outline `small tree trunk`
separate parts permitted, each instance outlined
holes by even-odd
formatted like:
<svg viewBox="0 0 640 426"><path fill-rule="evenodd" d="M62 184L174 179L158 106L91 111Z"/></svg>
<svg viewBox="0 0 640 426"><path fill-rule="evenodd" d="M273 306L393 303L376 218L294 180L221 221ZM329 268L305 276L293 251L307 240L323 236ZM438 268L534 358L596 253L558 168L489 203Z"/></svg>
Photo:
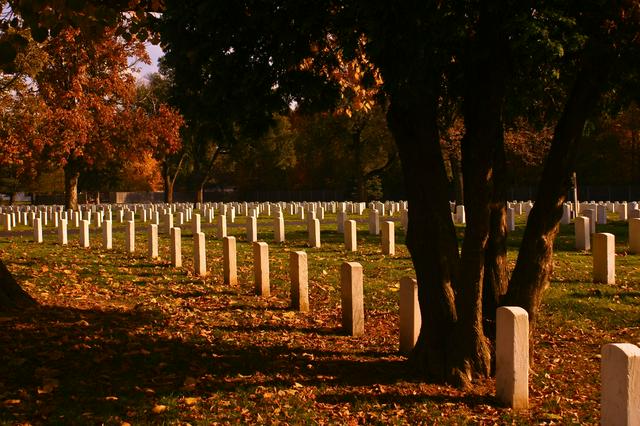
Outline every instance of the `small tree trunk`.
<svg viewBox="0 0 640 426"><path fill-rule="evenodd" d="M36 305L35 300L26 292L22 289L8 270L3 262L0 259L0 312L5 312L12 309L21 309L30 306Z"/></svg>
<svg viewBox="0 0 640 426"><path fill-rule="evenodd" d="M15 204L16 194L15 192L10 192L9 195L9 203L10 205L14 205Z"/></svg>
<svg viewBox="0 0 640 426"><path fill-rule="evenodd" d="M571 182L572 172L577 150L588 115L595 109L601 94L602 84L606 78L612 60L608 51L592 52L588 50L568 99L561 117L556 126L551 146L540 183L535 204L530 213L515 267L504 303L522 307L528 311L530 322L530 333L534 330L544 290L548 287L553 268L553 242L559 230L559 224L562 214L562 206L567 197Z"/></svg>
<svg viewBox="0 0 640 426"><path fill-rule="evenodd" d="M65 209L70 209L77 210L78 206L78 182L80 173L77 168L76 169L71 161L64 168L65 196Z"/></svg>
<svg viewBox="0 0 640 426"><path fill-rule="evenodd" d="M203 203L204 201L204 188L205 182L201 182L196 192L196 203Z"/></svg>
<svg viewBox="0 0 640 426"><path fill-rule="evenodd" d="M95 202L95 204L100 204L101 202L100 191L96 191Z"/></svg>
<svg viewBox="0 0 640 426"><path fill-rule="evenodd" d="M166 159L163 162L162 172L164 185L164 203L173 203L173 187L174 183L170 175L168 163Z"/></svg>
<svg viewBox="0 0 640 426"><path fill-rule="evenodd" d="M165 181L165 196L164 198L166 203L172 204L173 202L174 189L174 185L170 178L169 179Z"/></svg>
<svg viewBox="0 0 640 426"><path fill-rule="evenodd" d="M352 141L356 166L356 195L357 201L366 202L367 200L367 178L364 170L361 135L362 131L360 128L352 130Z"/></svg>

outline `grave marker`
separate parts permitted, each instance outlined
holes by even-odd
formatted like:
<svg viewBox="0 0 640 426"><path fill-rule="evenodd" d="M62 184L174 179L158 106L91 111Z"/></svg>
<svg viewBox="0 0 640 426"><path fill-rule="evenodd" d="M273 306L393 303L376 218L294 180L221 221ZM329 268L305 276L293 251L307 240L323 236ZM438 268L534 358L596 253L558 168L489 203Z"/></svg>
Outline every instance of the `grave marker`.
<svg viewBox="0 0 640 426"><path fill-rule="evenodd" d="M291 290L291 302L292 308L304 312L309 311L308 284L308 273L307 254L303 251L290 252L290 268Z"/></svg>
<svg viewBox="0 0 640 426"><path fill-rule="evenodd" d="M149 257L155 259L159 257L158 248L158 225L154 223L149 225L148 232L148 249Z"/></svg>
<svg viewBox="0 0 640 426"><path fill-rule="evenodd" d="M103 223L102 229L103 243L103 248L107 250L111 250L113 245L112 240L112 221L110 220L105 220Z"/></svg>
<svg viewBox="0 0 640 426"><path fill-rule="evenodd" d="M592 249L593 259L593 283L615 284L615 236L610 233L597 233L593 235L593 245Z"/></svg>
<svg viewBox="0 0 640 426"><path fill-rule="evenodd" d="M394 222L390 221L385 221L382 225L382 250L383 254L388 255L395 255L395 231Z"/></svg>
<svg viewBox="0 0 640 426"><path fill-rule="evenodd" d="M399 305L400 317L400 353L407 355L411 352L415 345L419 334L421 323L421 315L418 300L418 295L417 280L409 277L403 277L400 281L400 301Z"/></svg>
<svg viewBox="0 0 640 426"><path fill-rule="evenodd" d="M345 250L353 252L357 251L357 225L355 220L346 220L344 227L344 236Z"/></svg>
<svg viewBox="0 0 640 426"><path fill-rule="evenodd" d="M496 357L496 397L508 406L515 409L528 409L529 341L528 315L527 311L519 307L499 307L497 312Z"/></svg>
<svg viewBox="0 0 640 426"><path fill-rule="evenodd" d="M232 236L228 236L223 238L223 267L224 283L230 285L237 285L237 271L236 248L236 238Z"/></svg>
<svg viewBox="0 0 640 426"><path fill-rule="evenodd" d="M635 426L640 424L640 348L630 343L607 344L602 347L601 354L601 422L602 426L616 425Z"/></svg>
<svg viewBox="0 0 640 426"><path fill-rule="evenodd" d="M348 335L355 336L359 336L364 334L364 317L363 294L363 273L361 264L354 262L344 262L341 268L341 292L342 320L343 328Z"/></svg>
<svg viewBox="0 0 640 426"><path fill-rule="evenodd" d="M254 268L254 287L256 295L264 297L270 297L270 290L269 269L268 246L266 242L253 242Z"/></svg>
<svg viewBox="0 0 640 426"><path fill-rule="evenodd" d="M172 227L170 231L170 238L171 258L171 262L173 267L178 268L182 266L181 241L181 228L177 227Z"/></svg>
<svg viewBox="0 0 640 426"><path fill-rule="evenodd" d="M205 238L205 234L201 232L194 234L194 271L197 276L206 276L207 272L206 267L206 255Z"/></svg>

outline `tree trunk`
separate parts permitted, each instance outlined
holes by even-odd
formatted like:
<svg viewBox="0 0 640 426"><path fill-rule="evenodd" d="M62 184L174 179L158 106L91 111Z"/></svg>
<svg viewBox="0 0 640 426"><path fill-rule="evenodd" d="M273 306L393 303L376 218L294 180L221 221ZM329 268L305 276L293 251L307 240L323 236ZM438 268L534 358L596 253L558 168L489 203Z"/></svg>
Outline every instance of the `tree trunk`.
<svg viewBox="0 0 640 426"><path fill-rule="evenodd" d="M26 292L22 289L8 270L3 262L0 259L0 312L6 312L13 309L22 309L29 306L33 306L37 304L33 298Z"/></svg>
<svg viewBox="0 0 640 426"><path fill-rule="evenodd" d="M418 285L418 295L422 319L421 331L410 359L420 373L430 380L441 382L453 380L452 331L456 317L454 295L452 283L457 273L458 247L456 236L450 213L447 186L447 177L440 148L437 124L437 91L434 87L433 92L414 97L410 95L392 97L387 117L389 126L394 136L400 155L409 204L409 222L406 241L415 269Z"/></svg>
<svg viewBox="0 0 640 426"><path fill-rule="evenodd" d="M367 178L364 170L363 157L363 150L361 136L362 130L358 128L352 131L352 141L356 166L356 201L364 202L368 201L367 186Z"/></svg>
<svg viewBox="0 0 640 426"><path fill-rule="evenodd" d="M95 204L99 205L101 202L100 191L96 191L95 202Z"/></svg>
<svg viewBox="0 0 640 426"><path fill-rule="evenodd" d="M65 209L67 210L71 209L76 211L78 208L78 182L80 173L77 167L75 167L75 161L70 161L65 165L64 170L65 194Z"/></svg>
<svg viewBox="0 0 640 426"><path fill-rule="evenodd" d="M16 194L15 192L10 192L9 195L9 205L13 205L15 204Z"/></svg>
<svg viewBox="0 0 640 426"><path fill-rule="evenodd" d="M204 187L205 183L204 181L200 183L196 192L196 203L203 203L204 201Z"/></svg>
<svg viewBox="0 0 640 426"><path fill-rule="evenodd" d="M164 184L164 202L169 204L173 203L173 189L174 183L170 175L169 168L167 161L165 160L163 163L163 172L162 172Z"/></svg>
<svg viewBox="0 0 640 426"><path fill-rule="evenodd" d="M164 192L165 190L164 199L165 203L173 204L173 201L174 185L171 179L166 179L165 181L165 185Z"/></svg>
<svg viewBox="0 0 640 426"><path fill-rule="evenodd" d="M449 160L452 176L452 182L456 199L455 200L458 205L464 205L464 197L463 180L458 158L450 154Z"/></svg>
<svg viewBox="0 0 640 426"><path fill-rule="evenodd" d="M556 127L551 146L540 183L535 204L530 213L518 256L504 304L520 306L529 311L530 331L534 330L543 292L549 285L553 267L553 242L559 230L559 224L562 214L562 207L571 186L571 178L577 150L588 115L594 110L601 96L602 86L610 67L612 60L606 50L602 47L595 51L588 50L567 101L562 115Z"/></svg>
<svg viewBox="0 0 640 426"><path fill-rule="evenodd" d="M470 383L474 376L489 377L491 370L491 352L489 342L484 334L483 307L483 285L485 281L485 263L493 265L495 261L490 256L498 253L487 251L491 231L492 207L496 192L495 162L500 158L499 151L503 149L503 109L507 76L507 62L508 46L503 28L502 10L485 1L481 3L481 8L476 39L469 45L465 64L465 82L463 111L465 123L465 134L462 141L462 168L465 198L466 226L460 261L460 276L456 291L456 308L458 319L454 332L457 349L454 353L457 358L456 363L459 369L457 373L463 385Z"/></svg>
<svg viewBox="0 0 640 426"><path fill-rule="evenodd" d="M491 342L495 342L496 332L496 311L499 306L501 298L506 294L508 285L507 250L506 183L506 162L503 137L501 138L496 149L493 168L494 178L493 192L490 207L489 236L485 252L485 268L482 299L483 307L484 333Z"/></svg>

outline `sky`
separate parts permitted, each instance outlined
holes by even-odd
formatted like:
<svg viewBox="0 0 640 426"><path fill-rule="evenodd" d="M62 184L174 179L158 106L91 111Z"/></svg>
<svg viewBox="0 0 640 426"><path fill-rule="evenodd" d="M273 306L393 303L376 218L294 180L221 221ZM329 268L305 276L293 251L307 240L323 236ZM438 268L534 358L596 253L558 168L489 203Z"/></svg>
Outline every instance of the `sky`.
<svg viewBox="0 0 640 426"><path fill-rule="evenodd" d="M158 59L163 56L163 52L159 45L154 45L150 43L146 43L146 48L151 60L151 65L143 64L139 64L140 72L136 76L137 80L143 79L147 75L158 71Z"/></svg>

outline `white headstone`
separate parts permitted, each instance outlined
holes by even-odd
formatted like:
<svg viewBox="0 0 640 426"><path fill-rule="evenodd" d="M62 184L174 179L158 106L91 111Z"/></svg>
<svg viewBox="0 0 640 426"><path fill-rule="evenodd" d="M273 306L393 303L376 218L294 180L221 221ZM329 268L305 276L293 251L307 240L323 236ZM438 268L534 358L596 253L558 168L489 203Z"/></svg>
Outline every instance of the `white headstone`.
<svg viewBox="0 0 640 426"><path fill-rule="evenodd" d="M499 400L514 409L528 409L529 341L528 312L521 307L500 307L497 311L496 350L496 395Z"/></svg>

